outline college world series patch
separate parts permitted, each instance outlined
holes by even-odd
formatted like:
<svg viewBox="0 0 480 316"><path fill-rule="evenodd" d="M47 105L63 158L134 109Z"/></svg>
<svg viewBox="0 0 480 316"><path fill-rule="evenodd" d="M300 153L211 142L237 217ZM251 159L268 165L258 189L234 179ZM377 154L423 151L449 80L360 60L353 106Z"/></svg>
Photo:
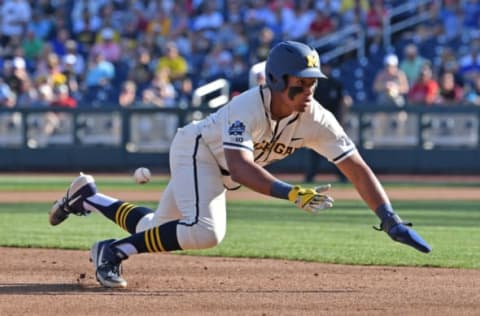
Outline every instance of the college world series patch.
<svg viewBox="0 0 480 316"><path fill-rule="evenodd" d="M242 122L237 120L230 126L228 131L229 135L234 136L242 136L245 131L245 126Z"/></svg>
<svg viewBox="0 0 480 316"><path fill-rule="evenodd" d="M245 126L241 121L237 120L229 127L228 131L231 141L240 143L244 141L244 137L243 137L245 130Z"/></svg>

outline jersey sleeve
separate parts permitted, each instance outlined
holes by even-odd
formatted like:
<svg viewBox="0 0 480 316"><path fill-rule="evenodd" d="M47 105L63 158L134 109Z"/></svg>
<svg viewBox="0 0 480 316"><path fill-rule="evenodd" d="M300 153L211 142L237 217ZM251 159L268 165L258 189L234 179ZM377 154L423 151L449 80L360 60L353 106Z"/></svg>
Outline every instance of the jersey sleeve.
<svg viewBox="0 0 480 316"><path fill-rule="evenodd" d="M316 113L313 119L314 121L311 129L309 129L311 133L306 145L329 160L330 162L337 163L345 159L356 151L356 147L353 141L348 136L331 112L325 110L320 113Z"/></svg>
<svg viewBox="0 0 480 316"><path fill-rule="evenodd" d="M258 108L252 103L257 101L252 98L239 98L233 99L226 110L223 125L223 133L222 137L223 143L223 147L227 149L246 150L253 153L254 145L253 135L258 123Z"/></svg>

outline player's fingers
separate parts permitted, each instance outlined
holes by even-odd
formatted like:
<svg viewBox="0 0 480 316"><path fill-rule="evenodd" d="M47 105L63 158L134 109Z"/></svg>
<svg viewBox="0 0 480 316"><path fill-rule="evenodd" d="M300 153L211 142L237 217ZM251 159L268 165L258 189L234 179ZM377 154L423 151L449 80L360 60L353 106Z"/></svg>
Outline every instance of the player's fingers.
<svg viewBox="0 0 480 316"><path fill-rule="evenodd" d="M334 201L335 200L331 197L327 195L324 195L319 194L315 195L314 199L312 199L318 202L328 202L333 203Z"/></svg>
<svg viewBox="0 0 480 316"><path fill-rule="evenodd" d="M331 208L333 205L334 200L331 197L323 195L320 195L311 201L310 205L316 208L323 209L327 208Z"/></svg>
<svg viewBox="0 0 480 316"><path fill-rule="evenodd" d="M320 185L316 187L315 186L315 191L318 193L326 192L327 191L331 188L331 184L322 184L324 185Z"/></svg>

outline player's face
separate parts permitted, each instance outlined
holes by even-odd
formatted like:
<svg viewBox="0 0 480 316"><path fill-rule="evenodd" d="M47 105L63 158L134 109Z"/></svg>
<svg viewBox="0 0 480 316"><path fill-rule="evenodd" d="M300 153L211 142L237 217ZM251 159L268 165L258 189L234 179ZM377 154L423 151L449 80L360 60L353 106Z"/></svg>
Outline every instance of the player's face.
<svg viewBox="0 0 480 316"><path fill-rule="evenodd" d="M313 94L316 86L317 80L316 78L302 78L298 77L290 76L287 81L287 88L282 92L285 102L291 107L293 111L300 112L304 112L307 107L310 106L313 100Z"/></svg>

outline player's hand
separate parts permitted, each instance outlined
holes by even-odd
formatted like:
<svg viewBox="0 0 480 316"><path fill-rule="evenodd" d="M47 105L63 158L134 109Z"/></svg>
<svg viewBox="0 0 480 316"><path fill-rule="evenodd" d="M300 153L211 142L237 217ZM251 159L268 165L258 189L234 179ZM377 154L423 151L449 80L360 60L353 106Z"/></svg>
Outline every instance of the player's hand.
<svg viewBox="0 0 480 316"><path fill-rule="evenodd" d="M299 208L314 214L317 214L319 211L327 209L332 207L334 200L329 196L321 193L325 192L331 188L330 184L326 184L317 187L313 189L311 188L303 188L299 186L294 186L291 190L288 195L288 199L292 202Z"/></svg>
<svg viewBox="0 0 480 316"><path fill-rule="evenodd" d="M380 230L385 231L393 240L410 246L420 251L426 253L430 253L431 249L430 245L425 241L422 238L416 231L411 228L412 224L402 222L399 216L395 214L395 216L390 217L383 221L380 226Z"/></svg>

